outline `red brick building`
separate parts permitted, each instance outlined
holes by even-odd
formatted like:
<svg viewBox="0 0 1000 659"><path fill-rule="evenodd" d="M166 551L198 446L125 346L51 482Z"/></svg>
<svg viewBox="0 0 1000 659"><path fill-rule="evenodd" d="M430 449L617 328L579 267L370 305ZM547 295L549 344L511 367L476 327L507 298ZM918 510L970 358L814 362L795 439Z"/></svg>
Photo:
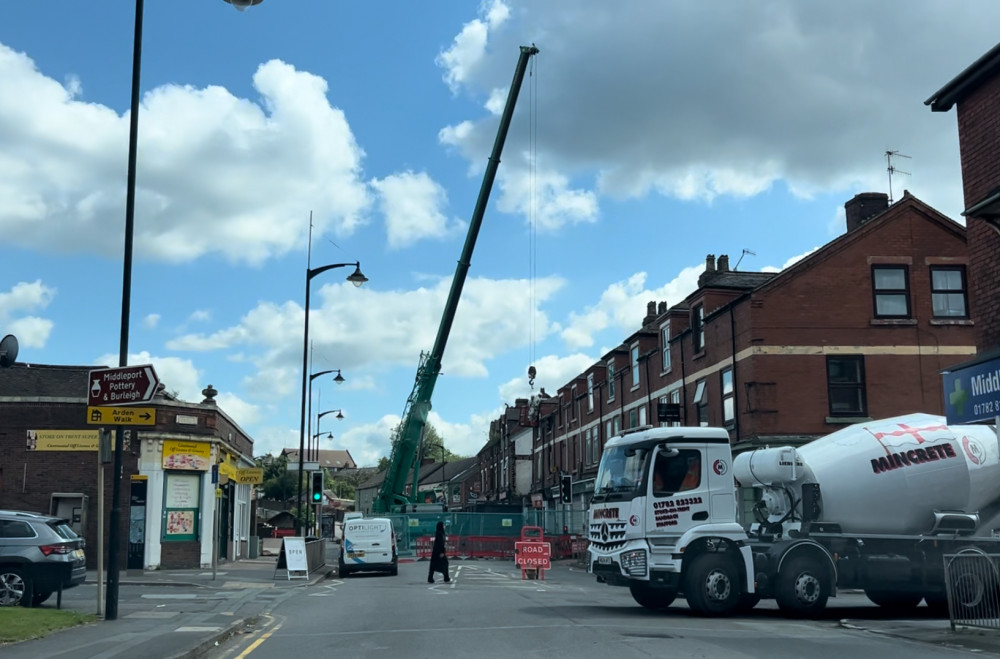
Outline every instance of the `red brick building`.
<svg viewBox="0 0 1000 659"><path fill-rule="evenodd" d="M932 111L947 112L954 106L957 114L963 185L969 247L971 292L976 302L972 317L976 324L979 353L1000 349L1000 261L997 257L1000 252L1000 169L997 165L997 155L1000 151L1000 77L1000 45L997 45L925 101Z"/></svg>
<svg viewBox="0 0 1000 659"><path fill-rule="evenodd" d="M907 193L891 207L885 194L864 192L845 204L847 232L778 274L731 270L727 255L709 256L697 290L680 303L650 302L639 330L549 398L528 402L527 425L534 427L532 488L534 496L557 506L560 475L570 473L574 482L573 506L581 507L590 491L604 443L622 429L649 424L706 425L727 427L736 450L764 444L800 444L856 421L913 412L942 413L943 397L940 371L975 354L975 341L968 287L966 229Z"/></svg>
<svg viewBox="0 0 1000 659"><path fill-rule="evenodd" d="M127 433L122 465L119 524L121 567L130 569L161 568L198 568L212 565L213 553L222 560L248 556L252 527L253 485L239 477L254 468L252 439L215 404L216 391L208 385L201 403L182 402L161 388L144 408L152 408L155 421L152 425L133 428ZM88 422L88 375L91 367L18 364L0 370L0 508L53 513L66 518L87 543L87 567L95 568L99 546L107 554L113 486L113 465L99 462L99 426ZM103 538L98 542L98 502L103 496L105 521ZM219 497L212 481L213 465L219 475ZM217 531L212 531L217 510L219 522ZM103 490L97 485L102 472Z"/></svg>

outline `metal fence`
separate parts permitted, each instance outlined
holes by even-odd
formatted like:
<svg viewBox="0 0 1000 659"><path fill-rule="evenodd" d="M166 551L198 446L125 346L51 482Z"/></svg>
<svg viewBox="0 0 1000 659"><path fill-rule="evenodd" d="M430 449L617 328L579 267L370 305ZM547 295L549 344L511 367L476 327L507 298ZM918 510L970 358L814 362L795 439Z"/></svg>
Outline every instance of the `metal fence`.
<svg viewBox="0 0 1000 659"><path fill-rule="evenodd" d="M571 535L584 535L586 526L586 509L559 511L530 511L505 513L472 513L422 512L382 515L392 520L397 542L398 550L401 555L412 555L416 553L419 538L434 535L437 522L444 521L447 535L466 537L519 538L523 526L538 526L542 528L546 536Z"/></svg>
<svg viewBox="0 0 1000 659"><path fill-rule="evenodd" d="M959 625L964 626L1000 630L1000 554L989 554L979 549L972 548L963 550L958 553L944 556L944 569L949 615L952 631Z"/></svg>

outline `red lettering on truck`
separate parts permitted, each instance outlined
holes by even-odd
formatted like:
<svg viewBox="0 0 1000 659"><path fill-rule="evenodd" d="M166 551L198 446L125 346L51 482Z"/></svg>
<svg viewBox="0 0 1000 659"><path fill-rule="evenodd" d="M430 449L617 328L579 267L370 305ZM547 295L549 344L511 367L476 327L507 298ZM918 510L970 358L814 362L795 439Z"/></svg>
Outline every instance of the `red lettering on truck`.
<svg viewBox="0 0 1000 659"><path fill-rule="evenodd" d="M913 449L906 451L888 454L887 456L871 459L873 473L878 474L931 461L943 460L957 457L956 451L950 443L928 446L923 448Z"/></svg>

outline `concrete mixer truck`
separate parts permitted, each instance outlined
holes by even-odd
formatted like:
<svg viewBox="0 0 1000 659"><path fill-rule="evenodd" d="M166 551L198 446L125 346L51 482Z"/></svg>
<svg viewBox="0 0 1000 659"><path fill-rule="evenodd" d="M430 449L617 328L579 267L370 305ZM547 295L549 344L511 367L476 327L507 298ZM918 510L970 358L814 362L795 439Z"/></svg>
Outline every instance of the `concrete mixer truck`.
<svg viewBox="0 0 1000 659"><path fill-rule="evenodd" d="M799 447L764 448L732 456L729 435L725 429L701 427L640 427L609 440L602 455L589 512L589 570L599 582L628 587L636 603L651 609L667 608L681 594L695 613L721 616L751 609L763 598L773 598L786 616L815 617L840 589L862 589L876 605L901 609L916 607L922 600L946 612L945 557L972 554L983 557L1000 553L1000 540L992 530L1000 525L1000 452L994 426L948 426L944 417L914 414L852 425ZM985 598L995 598L1000 582L993 563L986 561L988 568L948 575L963 582L962 597L953 597L952 607L974 607Z"/></svg>

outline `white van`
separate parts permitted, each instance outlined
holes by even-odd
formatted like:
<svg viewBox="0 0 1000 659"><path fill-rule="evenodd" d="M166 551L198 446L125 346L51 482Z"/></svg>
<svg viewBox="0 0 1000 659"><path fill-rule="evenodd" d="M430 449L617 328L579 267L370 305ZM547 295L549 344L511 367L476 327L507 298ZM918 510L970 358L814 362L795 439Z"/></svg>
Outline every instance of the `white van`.
<svg viewBox="0 0 1000 659"><path fill-rule="evenodd" d="M340 577L344 577L354 572L363 571L386 571L393 575L398 575L398 560L396 540L391 520L384 518L360 518L345 521L343 528L343 541L338 565Z"/></svg>

